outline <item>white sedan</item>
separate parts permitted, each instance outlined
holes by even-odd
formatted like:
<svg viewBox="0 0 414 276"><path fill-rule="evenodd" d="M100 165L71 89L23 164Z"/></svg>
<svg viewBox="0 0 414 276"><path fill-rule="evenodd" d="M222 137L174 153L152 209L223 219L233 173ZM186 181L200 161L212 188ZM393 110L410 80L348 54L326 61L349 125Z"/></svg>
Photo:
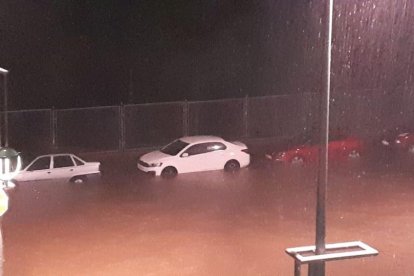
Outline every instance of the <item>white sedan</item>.
<svg viewBox="0 0 414 276"><path fill-rule="evenodd" d="M39 156L35 159L25 168L14 177L14 180L18 182L55 179L65 179L72 182L81 183L87 181L89 175L100 175L100 162L87 162L73 154L50 154L48 155Z"/></svg>
<svg viewBox="0 0 414 276"><path fill-rule="evenodd" d="M229 142L219 137L211 136L188 136L176 140L164 147L160 150L151 152L144 155L139 158L137 166L139 170L159 176L170 177L174 176L178 173L184 173L224 169L228 171L234 171L240 168L248 166L250 162L250 155L247 151L248 149L246 145L240 142Z"/></svg>

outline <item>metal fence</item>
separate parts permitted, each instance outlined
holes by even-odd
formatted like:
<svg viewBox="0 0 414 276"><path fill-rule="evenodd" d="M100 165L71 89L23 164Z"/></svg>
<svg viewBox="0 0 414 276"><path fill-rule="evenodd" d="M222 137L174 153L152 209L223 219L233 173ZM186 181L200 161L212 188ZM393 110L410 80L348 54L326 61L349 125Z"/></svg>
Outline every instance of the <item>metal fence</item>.
<svg viewBox="0 0 414 276"><path fill-rule="evenodd" d="M164 103L137 105L127 105L120 108L123 109L123 114L121 122L123 135L121 137L121 149L130 149L142 147L158 145L166 143L178 137L183 136L186 132L187 124L185 120L186 118L186 103L177 102L175 103Z"/></svg>
<svg viewBox="0 0 414 276"><path fill-rule="evenodd" d="M121 108L116 106L114 107L101 107L74 109L56 110L54 121L55 144L54 147L63 150L72 150L79 151L86 150L91 151L114 150L120 148L120 134Z"/></svg>
<svg viewBox="0 0 414 276"><path fill-rule="evenodd" d="M346 92L338 91L333 93L331 103L331 115L330 122L332 127L337 127L345 129L352 134L365 138L373 138L379 135L384 131L396 127L402 127L408 130L414 131L414 94L412 90L404 87L398 87L393 89L362 90L354 93L356 91Z"/></svg>
<svg viewBox="0 0 414 276"><path fill-rule="evenodd" d="M162 145L176 138L187 135L218 135L228 139L275 138L283 138L292 137L314 129L319 125L319 98L317 93L298 94L206 101L160 103L56 110L26 110L9 112L9 144L20 151L35 153L71 151L82 152L117 151ZM395 125L414 125L414 99L412 91L402 88L398 88L391 91L360 91L356 93L348 93L341 91L333 91L331 103L331 128L344 128L351 134L362 136L372 136Z"/></svg>

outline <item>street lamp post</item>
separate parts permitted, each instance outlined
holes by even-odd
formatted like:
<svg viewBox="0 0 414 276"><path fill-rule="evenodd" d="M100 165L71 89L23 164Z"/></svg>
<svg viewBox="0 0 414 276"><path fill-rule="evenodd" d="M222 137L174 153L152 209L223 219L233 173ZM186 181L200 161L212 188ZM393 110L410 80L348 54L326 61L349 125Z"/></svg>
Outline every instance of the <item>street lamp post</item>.
<svg viewBox="0 0 414 276"><path fill-rule="evenodd" d="M8 148L8 110L7 105L8 103L7 78L9 71L5 69L0 67L0 72L3 76L4 93L3 96L3 117L0 117L0 183L2 184L0 190L0 276L4 275L3 274L3 266L4 260L3 249L2 226L2 218L8 209L9 201L8 197L4 189L10 188L11 181L14 177L19 171L21 167L21 159L18 152L17 153L14 149ZM3 134L4 136L4 145L3 142ZM2 130L4 124L4 132Z"/></svg>
<svg viewBox="0 0 414 276"><path fill-rule="evenodd" d="M2 225L2 218L5 212L7 211L8 207L8 197L4 190L2 189L7 186L6 185L7 181L1 180L0 180L2 188L0 188L0 275L3 275L3 265L4 259L3 252L3 248ZM3 76L4 102L4 107L6 106L7 98L7 76L9 71L5 69L0 67L0 72ZM3 141L2 137L3 131L1 131L3 123L1 119L4 118L6 121L6 107L4 110L4 115L2 118L0 115L0 148L4 147L3 146ZM0 173L0 175L3 169L3 162L1 162ZM6 139L6 140L8 144L7 137ZM4 159L0 159L2 161ZM5 127L6 129L6 124Z"/></svg>
<svg viewBox="0 0 414 276"><path fill-rule="evenodd" d="M326 230L326 204L328 177L328 150L329 128L329 110L330 96L331 74L332 29L333 13L333 6L334 0L325 0L325 4L326 22L325 20L326 34L324 44L325 56L323 89L321 93L320 114L320 142L317 190L316 223L316 230L315 245L285 249L287 253L294 258L295 262L294 267L294 272L295 276L300 276L301 272L301 264L309 264L308 276L325 276L325 262L335 260L343 260L351 258L374 256L378 254L377 250L360 241L331 244L325 244ZM357 248L360 250L353 250Z"/></svg>
<svg viewBox="0 0 414 276"><path fill-rule="evenodd" d="M1 123L4 125L4 146L7 147L8 147L8 123L7 104L8 100L7 81L7 76L9 72L9 71L5 69L0 67L0 74L2 74L4 78L3 85L4 85L3 104L3 120L5 120ZM3 146L3 141L2 132L0 132L0 146Z"/></svg>
<svg viewBox="0 0 414 276"><path fill-rule="evenodd" d="M326 23L325 21L326 32L325 43L324 47L325 53L324 80L320 108L321 123L320 128L320 154L318 170L317 193L316 220L316 235L315 239L316 249L316 254L325 254L326 220L326 199L328 180L328 152L329 130L329 109L330 97L331 75L331 61L333 14L333 4L334 0L327 0L325 3ZM309 266L309 276L325 276L325 262L315 262Z"/></svg>

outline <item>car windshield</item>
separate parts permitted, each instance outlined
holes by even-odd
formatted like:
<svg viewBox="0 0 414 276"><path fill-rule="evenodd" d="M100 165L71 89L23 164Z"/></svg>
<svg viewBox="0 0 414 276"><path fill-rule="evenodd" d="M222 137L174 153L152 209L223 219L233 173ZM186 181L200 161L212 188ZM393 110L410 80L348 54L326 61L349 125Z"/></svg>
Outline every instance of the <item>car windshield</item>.
<svg viewBox="0 0 414 276"><path fill-rule="evenodd" d="M176 155L187 146L190 144L184 142L180 140L177 140L173 142L162 148L161 151L163 153L171 155Z"/></svg>

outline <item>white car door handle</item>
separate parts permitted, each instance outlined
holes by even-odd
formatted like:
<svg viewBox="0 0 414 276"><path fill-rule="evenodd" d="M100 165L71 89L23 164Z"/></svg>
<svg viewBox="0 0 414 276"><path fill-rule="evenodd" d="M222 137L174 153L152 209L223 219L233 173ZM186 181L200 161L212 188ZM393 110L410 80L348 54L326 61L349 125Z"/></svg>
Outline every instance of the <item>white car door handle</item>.
<svg viewBox="0 0 414 276"><path fill-rule="evenodd" d="M49 174L52 172L49 172L51 171L47 172Z"/></svg>

